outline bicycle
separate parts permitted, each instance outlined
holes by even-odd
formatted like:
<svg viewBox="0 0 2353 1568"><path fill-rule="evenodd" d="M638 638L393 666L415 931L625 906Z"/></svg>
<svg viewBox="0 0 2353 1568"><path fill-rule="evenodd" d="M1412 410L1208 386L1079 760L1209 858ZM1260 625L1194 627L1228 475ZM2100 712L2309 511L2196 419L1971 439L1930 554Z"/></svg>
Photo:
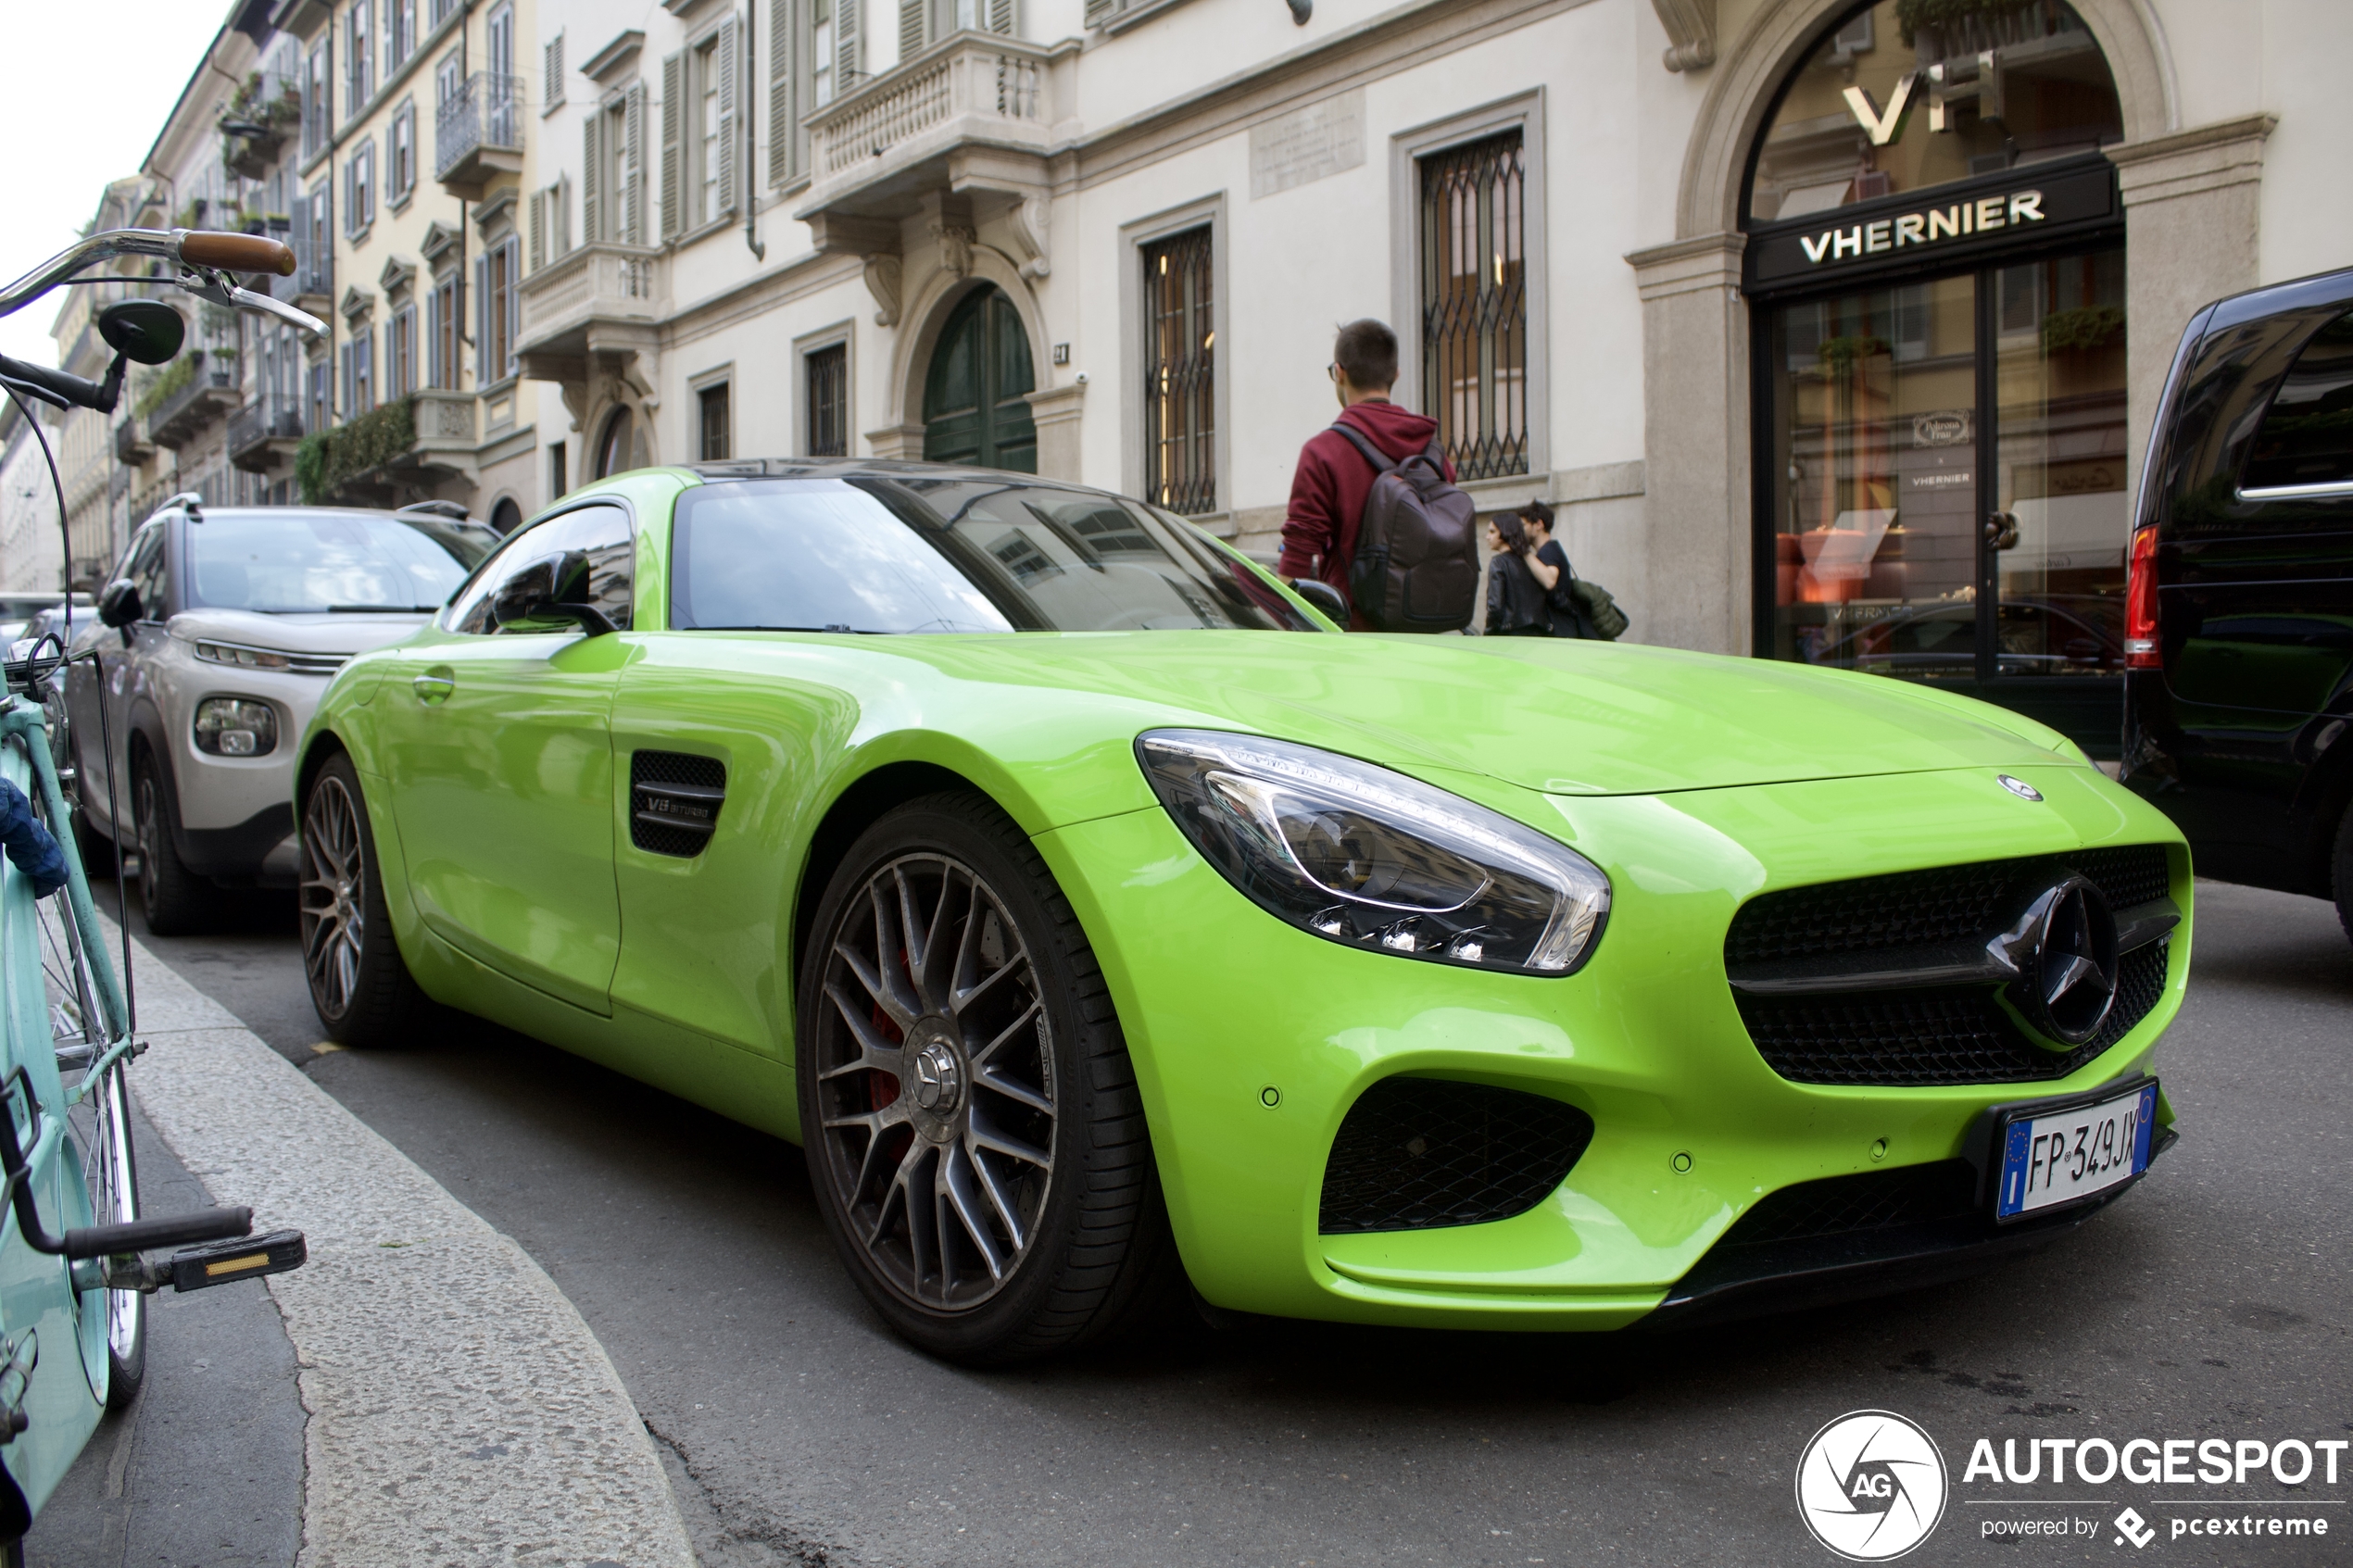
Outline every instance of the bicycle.
<svg viewBox="0 0 2353 1568"><path fill-rule="evenodd" d="M146 1047L138 1037L126 922L119 972L88 884L51 721L63 713L54 679L67 663L72 604L68 595L68 635L17 645L0 663L0 775L22 791L65 857L66 885L43 897L12 860L0 865L0 1568L21 1562L21 1537L107 1412L129 1406L145 1376L147 1294L204 1288L300 1267L308 1254L299 1231L253 1235L250 1209L230 1208L142 1219L127 1070ZM235 284L233 273L292 274L295 258L285 245L259 235L129 229L94 233L0 292L0 317L15 312L59 285L94 282L163 283L224 307L273 316L319 335L325 326L305 312ZM99 314L98 332L116 356L100 383L0 356L0 389L19 406L48 459L63 530L67 514L53 457L25 398L112 413L129 363L163 364L178 354L185 334L182 316L158 298L117 300ZM80 276L116 257L164 258L178 270L170 279Z"/></svg>

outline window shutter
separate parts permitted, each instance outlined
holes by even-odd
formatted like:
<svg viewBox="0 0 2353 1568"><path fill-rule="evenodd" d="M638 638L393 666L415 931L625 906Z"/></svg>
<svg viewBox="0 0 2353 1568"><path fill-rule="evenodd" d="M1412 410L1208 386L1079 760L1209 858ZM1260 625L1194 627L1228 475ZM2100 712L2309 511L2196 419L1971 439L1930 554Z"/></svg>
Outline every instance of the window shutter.
<svg viewBox="0 0 2353 1568"><path fill-rule="evenodd" d="M297 294L308 292L313 268L308 201L307 197L297 196L291 201L291 245L296 258L295 287Z"/></svg>
<svg viewBox="0 0 2353 1568"><path fill-rule="evenodd" d="M644 153L647 91L642 82L630 87L624 100L623 131L623 179L621 239L629 245L645 244L644 184L645 181Z"/></svg>
<svg viewBox="0 0 2353 1568"><path fill-rule="evenodd" d="M835 0L836 33L835 96L837 100L852 90L862 76L862 43L859 31L860 16L863 0Z"/></svg>
<svg viewBox="0 0 2353 1568"><path fill-rule="evenodd" d="M486 254L476 258L474 269L476 319L474 339L476 350L476 390L497 378L491 358L491 301L489 284L489 259Z"/></svg>
<svg viewBox="0 0 2353 1568"><path fill-rule="evenodd" d="M685 211L684 195L683 121L686 93L684 52L666 56L662 65L663 103L661 107L661 233L664 240L673 237L682 231Z"/></svg>
<svg viewBox="0 0 2353 1568"><path fill-rule="evenodd" d="M1119 7L1118 0L1085 0L1083 24L1090 28L1100 26L1115 14Z"/></svg>
<svg viewBox="0 0 2353 1568"><path fill-rule="evenodd" d="M901 63L912 59L924 49L925 43L927 0L900 0L899 32L899 53Z"/></svg>
<svg viewBox="0 0 2353 1568"><path fill-rule="evenodd" d="M740 209L739 193L742 77L741 25L738 19L731 15L722 21L713 59L721 79L719 85L719 206L722 211L735 212Z"/></svg>
<svg viewBox="0 0 2353 1568"><path fill-rule="evenodd" d="M507 242L507 285L504 297L506 320L505 340L506 350L504 373L511 377L519 372L519 348L521 318L521 293L519 285L521 257L520 242L510 237Z"/></svg>
<svg viewBox="0 0 2353 1568"><path fill-rule="evenodd" d="M534 192L531 196L528 210L529 256L530 269L535 273L543 269L547 262L547 234L546 207L549 193L543 190Z"/></svg>
<svg viewBox="0 0 2353 1568"><path fill-rule="evenodd" d="M1014 0L987 0L988 31L1002 36L1013 36L1015 32Z"/></svg>
<svg viewBox="0 0 2353 1568"><path fill-rule="evenodd" d="M791 179L799 128L795 109L798 84L794 67L796 15L802 9L801 0L771 0L769 21L769 111L770 139L767 177L771 185L781 185Z"/></svg>
<svg viewBox="0 0 2353 1568"><path fill-rule="evenodd" d="M551 107L565 102L564 55L564 36L560 32L543 46L543 105Z"/></svg>
<svg viewBox="0 0 2353 1568"><path fill-rule="evenodd" d="M599 195L604 155L601 139L606 116L600 107L593 110L584 123L583 207L582 235L585 243L597 244L603 236L600 227Z"/></svg>

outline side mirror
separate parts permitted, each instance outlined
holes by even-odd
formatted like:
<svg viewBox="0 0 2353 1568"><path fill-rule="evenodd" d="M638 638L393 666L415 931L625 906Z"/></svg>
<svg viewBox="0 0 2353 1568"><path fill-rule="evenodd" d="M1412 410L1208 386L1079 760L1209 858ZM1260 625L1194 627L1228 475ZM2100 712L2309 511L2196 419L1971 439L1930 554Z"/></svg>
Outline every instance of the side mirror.
<svg viewBox="0 0 2353 1568"><path fill-rule="evenodd" d="M575 550L543 558L519 570L495 595L492 605L493 616L501 630L512 625L540 630L533 623L564 621L574 622L590 637L612 633L618 629L590 600L591 568L585 552Z"/></svg>
<svg viewBox="0 0 2353 1568"><path fill-rule="evenodd" d="M1312 578L1290 579L1288 585L1293 593L1343 630L1348 627L1350 620L1348 608L1340 592L1329 583Z"/></svg>
<svg viewBox="0 0 2353 1568"><path fill-rule="evenodd" d="M124 628L143 618L143 606L135 584L130 579L119 579L108 585L100 598L97 608L100 621L110 628Z"/></svg>
<svg viewBox="0 0 2353 1568"><path fill-rule="evenodd" d="M121 356L139 364L157 365L168 362L179 353L183 342L185 323L179 312L159 300L143 298L120 301L103 309L96 322L101 338Z"/></svg>

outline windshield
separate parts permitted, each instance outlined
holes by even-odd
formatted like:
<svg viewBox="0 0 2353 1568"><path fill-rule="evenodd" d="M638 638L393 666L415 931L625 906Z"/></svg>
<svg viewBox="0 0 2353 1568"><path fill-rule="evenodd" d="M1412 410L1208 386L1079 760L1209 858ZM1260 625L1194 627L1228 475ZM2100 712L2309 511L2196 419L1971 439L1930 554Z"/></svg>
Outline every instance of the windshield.
<svg viewBox="0 0 2353 1568"><path fill-rule="evenodd" d="M189 606L279 613L384 610L429 611L438 608L498 540L487 526L430 515L402 516L272 510L265 512L212 512L185 529L191 572Z"/></svg>
<svg viewBox="0 0 2353 1568"><path fill-rule="evenodd" d="M893 633L1227 628L1309 631L1315 624L1241 561L1221 551L1191 525L1164 512L1118 498L1024 480L961 477L728 482L688 489L676 503L671 622L674 628L834 631Z"/></svg>

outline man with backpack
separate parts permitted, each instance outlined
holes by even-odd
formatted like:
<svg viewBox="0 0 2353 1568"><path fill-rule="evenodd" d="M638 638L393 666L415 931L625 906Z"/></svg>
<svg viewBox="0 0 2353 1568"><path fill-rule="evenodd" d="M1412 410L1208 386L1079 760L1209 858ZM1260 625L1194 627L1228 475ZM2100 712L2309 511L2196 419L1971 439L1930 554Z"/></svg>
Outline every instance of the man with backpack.
<svg viewBox="0 0 2353 1568"><path fill-rule="evenodd" d="M1299 458L1284 528L1278 571L1286 578L1315 577L1338 591L1350 608L1352 630L1453 632L1467 624L1477 605L1479 574L1470 498L1453 485L1453 468L1442 453L1436 420L1395 406L1388 397L1397 375L1398 340L1386 324L1365 318L1340 328L1328 372L1342 410L1338 422L1307 441Z"/></svg>

